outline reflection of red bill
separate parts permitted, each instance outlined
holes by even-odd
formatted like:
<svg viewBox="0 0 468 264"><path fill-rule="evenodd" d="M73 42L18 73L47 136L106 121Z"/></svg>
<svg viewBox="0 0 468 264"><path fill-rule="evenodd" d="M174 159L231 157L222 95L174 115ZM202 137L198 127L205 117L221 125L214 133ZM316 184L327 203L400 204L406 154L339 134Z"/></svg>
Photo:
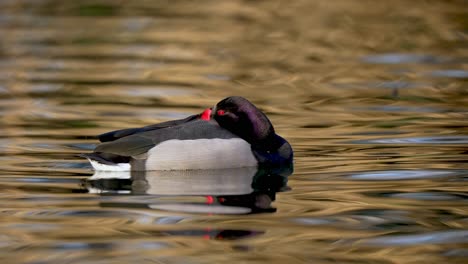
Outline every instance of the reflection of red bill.
<svg viewBox="0 0 468 264"><path fill-rule="evenodd" d="M206 196L206 204L213 204L214 202L214 197L212 196Z"/></svg>

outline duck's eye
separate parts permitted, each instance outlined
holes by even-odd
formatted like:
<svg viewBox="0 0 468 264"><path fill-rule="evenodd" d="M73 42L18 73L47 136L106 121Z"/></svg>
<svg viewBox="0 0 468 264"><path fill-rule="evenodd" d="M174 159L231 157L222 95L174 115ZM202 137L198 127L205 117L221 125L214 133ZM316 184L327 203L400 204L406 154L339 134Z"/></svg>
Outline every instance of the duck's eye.
<svg viewBox="0 0 468 264"><path fill-rule="evenodd" d="M219 116L225 115L226 112L223 110L218 110L217 113L218 117Z"/></svg>

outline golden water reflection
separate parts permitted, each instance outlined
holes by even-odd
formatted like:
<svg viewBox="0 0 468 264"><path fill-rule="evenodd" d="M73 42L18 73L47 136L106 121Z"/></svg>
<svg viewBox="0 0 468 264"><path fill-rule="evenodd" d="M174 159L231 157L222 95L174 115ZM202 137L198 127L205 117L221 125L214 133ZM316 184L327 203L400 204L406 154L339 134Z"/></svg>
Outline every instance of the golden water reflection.
<svg viewBox="0 0 468 264"><path fill-rule="evenodd" d="M468 66L466 5L464 1L237 1L183 1L159 2L137 1L22 1L0 1L0 151L0 204L0 259L5 263L204 263L235 262L266 263L465 263L467 254L467 174ZM96 143L95 135L114 129L141 126L194 114L229 95L243 95L267 112L279 133L290 141L295 151L294 174L255 182L255 174L245 173L241 181L224 185L223 178L206 173L188 187L183 176L163 175L158 182L155 177L95 179L89 165L76 154L91 151Z"/></svg>

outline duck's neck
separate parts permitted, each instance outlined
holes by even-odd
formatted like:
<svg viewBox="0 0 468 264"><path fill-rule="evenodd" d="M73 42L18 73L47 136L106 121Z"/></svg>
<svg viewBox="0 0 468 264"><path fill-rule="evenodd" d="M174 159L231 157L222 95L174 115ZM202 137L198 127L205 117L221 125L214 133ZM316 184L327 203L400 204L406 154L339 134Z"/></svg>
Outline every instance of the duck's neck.
<svg viewBox="0 0 468 264"><path fill-rule="evenodd" d="M251 142L252 147L259 150L268 151L273 151L277 149L284 143L284 139L279 136L276 133L272 132L274 133L270 133L265 137L261 139L256 140L253 144Z"/></svg>
<svg viewBox="0 0 468 264"><path fill-rule="evenodd" d="M256 143L258 144L252 145L252 150L257 159L261 164L274 166L279 165L291 165L293 160L293 151L289 143L283 138L273 133L269 138L262 141Z"/></svg>

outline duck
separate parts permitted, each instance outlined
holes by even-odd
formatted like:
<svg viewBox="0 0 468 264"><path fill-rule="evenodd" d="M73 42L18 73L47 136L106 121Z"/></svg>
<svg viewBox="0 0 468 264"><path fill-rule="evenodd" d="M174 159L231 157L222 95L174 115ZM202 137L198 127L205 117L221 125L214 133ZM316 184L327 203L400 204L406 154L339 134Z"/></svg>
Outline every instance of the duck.
<svg viewBox="0 0 468 264"><path fill-rule="evenodd" d="M96 146L93 152L80 155L89 161L95 171L139 171L219 169L249 167L291 165L293 161L293 149L287 140L275 133L273 125L265 114L246 98L239 96L231 96L220 101L213 107L205 109L202 113L189 116L183 119L173 120L138 128L129 128L109 132L99 135L98 138L101 143Z"/></svg>

